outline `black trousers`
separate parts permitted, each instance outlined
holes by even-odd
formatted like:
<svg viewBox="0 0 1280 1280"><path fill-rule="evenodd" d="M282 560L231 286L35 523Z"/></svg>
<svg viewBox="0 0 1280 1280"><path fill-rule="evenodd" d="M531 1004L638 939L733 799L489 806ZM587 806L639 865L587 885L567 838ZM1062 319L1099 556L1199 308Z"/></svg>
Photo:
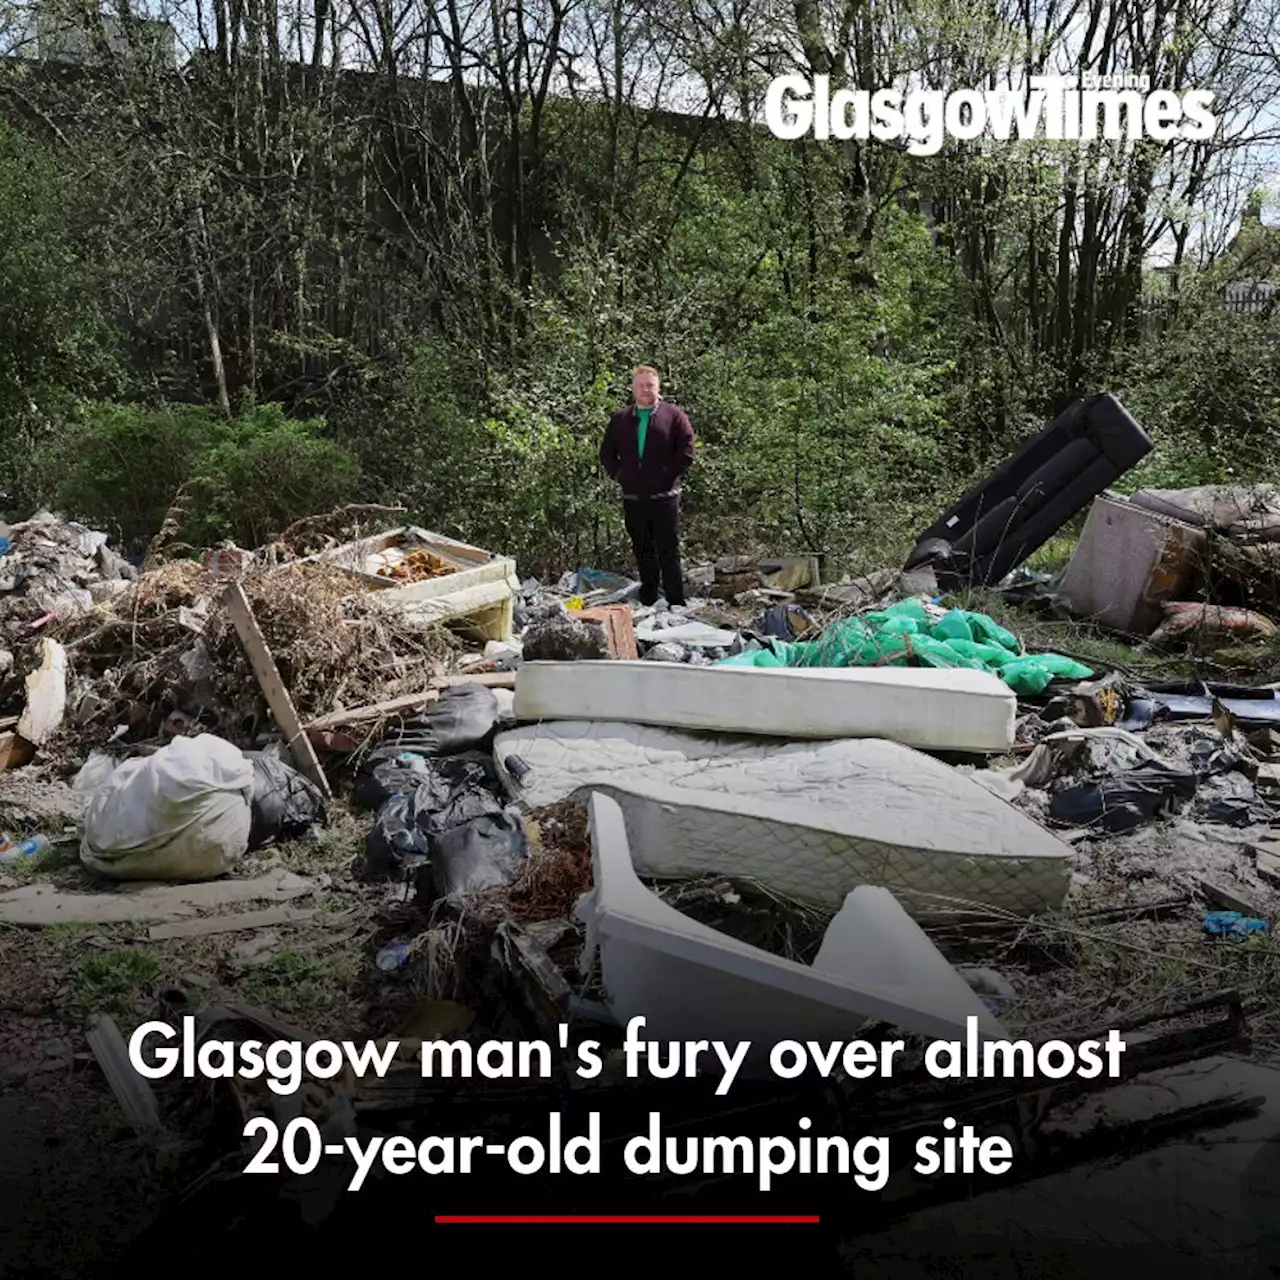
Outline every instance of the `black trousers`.
<svg viewBox="0 0 1280 1280"><path fill-rule="evenodd" d="M624 520L638 566L641 583L640 602L646 606L657 602L659 582L668 604L673 606L685 603L679 547L679 494L671 497L651 499L624 499Z"/></svg>

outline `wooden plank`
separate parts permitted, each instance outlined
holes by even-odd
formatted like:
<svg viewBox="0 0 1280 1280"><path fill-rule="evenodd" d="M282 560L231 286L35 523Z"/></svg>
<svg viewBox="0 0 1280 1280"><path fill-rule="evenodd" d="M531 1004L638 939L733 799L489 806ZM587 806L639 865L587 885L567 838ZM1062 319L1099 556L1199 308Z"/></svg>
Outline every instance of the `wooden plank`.
<svg viewBox="0 0 1280 1280"><path fill-rule="evenodd" d="M313 892L317 883L280 868L252 880L228 879L188 885L154 885L88 893L63 892L43 882L34 882L0 894L0 922L31 928L71 923L107 924L140 921L164 921L193 917L196 912L252 901L289 901Z"/></svg>
<svg viewBox="0 0 1280 1280"><path fill-rule="evenodd" d="M133 1066L123 1037L116 1022L110 1016L95 1014L90 1017L86 1029L86 1038L114 1096L137 1134L145 1138L156 1138L164 1132L155 1094L147 1080L140 1076Z"/></svg>
<svg viewBox="0 0 1280 1280"><path fill-rule="evenodd" d="M35 749L33 745L14 732L2 732L0 736L0 772L13 768L18 768L30 762L34 755Z"/></svg>
<svg viewBox="0 0 1280 1280"><path fill-rule="evenodd" d="M530 1012L547 1026L567 1020L569 1002L573 993L560 970L542 945L527 931L515 923L509 922L499 926L498 934L505 945L501 947L501 960L520 991Z"/></svg>
<svg viewBox="0 0 1280 1280"><path fill-rule="evenodd" d="M1209 904L1219 910L1234 911L1251 918L1266 918L1255 905L1230 889L1202 879L1199 883L1201 895Z"/></svg>
<svg viewBox="0 0 1280 1280"><path fill-rule="evenodd" d="M230 932L254 930L258 928L304 922L315 917L315 910L278 907L270 909L153 926L149 932L150 941L157 941L206 936Z"/></svg>
<svg viewBox="0 0 1280 1280"><path fill-rule="evenodd" d="M272 714L286 738L286 745L295 757L302 771L318 786L327 798L332 798L331 788L311 742L305 732L241 585L233 582L223 593L223 599L235 625Z"/></svg>
<svg viewBox="0 0 1280 1280"><path fill-rule="evenodd" d="M433 687L419 692L403 695L386 701L328 714L310 722L306 727L308 733L338 727L368 719L375 719L428 705L439 697L442 688L468 684L477 684L491 688L514 689L516 672L436 677L431 682Z"/></svg>

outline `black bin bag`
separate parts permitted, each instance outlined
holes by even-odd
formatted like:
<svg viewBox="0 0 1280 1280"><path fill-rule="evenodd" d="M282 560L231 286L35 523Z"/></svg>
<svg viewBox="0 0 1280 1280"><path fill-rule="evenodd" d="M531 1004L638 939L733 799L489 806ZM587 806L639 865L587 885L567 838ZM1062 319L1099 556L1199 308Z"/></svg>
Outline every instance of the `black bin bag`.
<svg viewBox="0 0 1280 1280"><path fill-rule="evenodd" d="M315 825L325 826L329 822L325 796L315 783L279 759L260 752L244 752L254 769L254 786L251 802L251 827L247 850L255 851L269 844L285 842L303 835Z"/></svg>

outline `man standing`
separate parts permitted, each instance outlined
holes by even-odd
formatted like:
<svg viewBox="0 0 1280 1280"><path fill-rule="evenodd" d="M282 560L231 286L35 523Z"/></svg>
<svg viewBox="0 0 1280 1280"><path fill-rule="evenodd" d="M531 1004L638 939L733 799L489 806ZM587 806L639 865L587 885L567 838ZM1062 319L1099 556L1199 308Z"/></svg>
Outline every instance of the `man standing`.
<svg viewBox="0 0 1280 1280"><path fill-rule="evenodd" d="M669 606L685 604L679 546L679 519L681 479L693 463L695 446L692 428L684 410L660 398L658 371L644 364L634 370L632 382L633 405L612 415L600 449L600 464L608 475L619 482L622 490L625 523L639 569L641 582L640 603L651 606L658 599L659 581Z"/></svg>

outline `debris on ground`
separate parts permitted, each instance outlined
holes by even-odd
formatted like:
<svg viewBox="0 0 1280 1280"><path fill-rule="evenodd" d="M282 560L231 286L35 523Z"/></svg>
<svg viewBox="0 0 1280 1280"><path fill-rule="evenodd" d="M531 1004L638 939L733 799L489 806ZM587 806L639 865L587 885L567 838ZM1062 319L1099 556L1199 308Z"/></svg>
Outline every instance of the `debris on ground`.
<svg viewBox="0 0 1280 1280"><path fill-rule="evenodd" d="M137 1134L176 1134L209 1165L237 1147L245 1115L276 1114L280 1101L239 1082L209 1098L183 1084L141 1090L119 1067L118 1039L147 1017L198 1009L202 1036L515 1036L561 1022L606 1038L640 1004L651 1018L738 1017L724 991L750 989L771 1009L778 991L803 992L816 1034L861 1012L885 955L906 956L922 977L890 1012L921 1033L950 1026L948 1008L1022 1034L1068 1036L1157 1017L1151 1052L1184 1060L1244 1043L1242 1001L1275 1001L1272 924L1280 900L1280 700L1262 678L1229 681L1211 657L1225 644L1260 652L1275 637L1261 601L1208 594L1199 566L1224 542L1258 549L1276 521L1218 503L1199 524L1104 490L1151 446L1117 401L1104 396L1080 404L941 519L902 570L886 568L824 584L822 559L809 554L730 556L689 568L684 605L643 604L630 576L582 566L551 582L517 578L513 561L409 525L373 535L317 519L257 551L230 546L128 572L97 534L50 515L18 527L0 562L0 700L0 838L0 923L43 957L75 954L58 997L95 1010L80 1048ZM294 1105L336 1134L371 1114L421 1115L431 1083L398 1066L383 1080L314 1089ZM1097 498L1066 580L1021 563L1091 497ZM1105 619L1073 624L1087 644L1035 622L1089 599ZM952 820L944 884L933 844L915 834ZM1264 1016L1252 1028L1254 1053L1280 1055L1280 1036ZM1118 565L1115 542L1156 529L1157 541ZM1103 658L1105 627L1132 632L1117 665ZM987 576L985 594L960 593L959 565ZM1058 504L1056 494L1085 471L1098 485ZM826 877L806 894L793 883L813 865ZM1010 548L992 538L1017 506ZM983 827L1019 836L980 848Z"/></svg>

